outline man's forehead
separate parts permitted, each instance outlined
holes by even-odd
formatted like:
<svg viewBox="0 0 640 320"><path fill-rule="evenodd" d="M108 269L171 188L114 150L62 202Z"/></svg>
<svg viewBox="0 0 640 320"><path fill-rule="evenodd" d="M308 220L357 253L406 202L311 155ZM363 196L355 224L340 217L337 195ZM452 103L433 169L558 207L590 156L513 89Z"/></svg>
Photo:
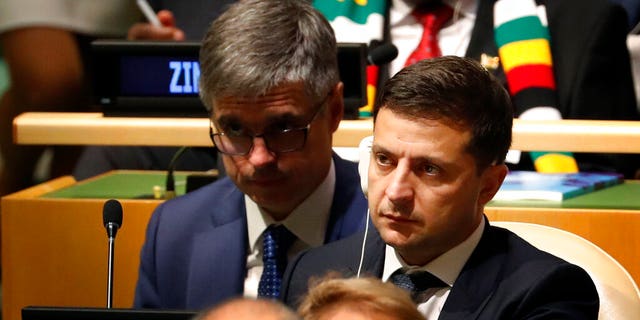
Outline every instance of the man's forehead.
<svg viewBox="0 0 640 320"><path fill-rule="evenodd" d="M418 116L411 116L383 108L378 114L374 128L374 146L379 142L387 141L388 148L393 148L395 143L402 143L407 145L416 144L422 144L441 145L454 144L465 148L470 143L472 134L470 128L445 117L426 118L422 118Z"/></svg>
<svg viewBox="0 0 640 320"><path fill-rule="evenodd" d="M298 123L307 118L309 107L303 102L286 101L271 103L258 102L244 103L237 102L220 104L219 108L214 108L213 117L213 121L221 126L232 125L240 125L253 128L255 130L261 130L260 128L286 123Z"/></svg>
<svg viewBox="0 0 640 320"><path fill-rule="evenodd" d="M302 89L295 86L277 87L262 95L225 96L214 100L213 107L214 113L234 113L234 111L248 112L257 111L264 109L279 110L277 109L297 110L295 109L303 110L307 107L309 100L307 96Z"/></svg>
<svg viewBox="0 0 640 320"><path fill-rule="evenodd" d="M306 94L304 84L297 82L292 83L287 83L278 85L266 90L263 92L244 92L240 91L224 92L217 94L214 98L214 103L230 103L234 102L251 103L259 101L265 101L278 100L290 98L299 99L306 99Z"/></svg>

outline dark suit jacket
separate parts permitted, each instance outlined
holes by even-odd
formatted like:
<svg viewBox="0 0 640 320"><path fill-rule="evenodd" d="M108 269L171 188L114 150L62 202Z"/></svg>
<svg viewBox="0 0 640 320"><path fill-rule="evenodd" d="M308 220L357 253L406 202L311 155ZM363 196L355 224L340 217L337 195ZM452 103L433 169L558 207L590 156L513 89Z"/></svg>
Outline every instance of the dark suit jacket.
<svg viewBox="0 0 640 320"><path fill-rule="evenodd" d="M508 230L491 226L485 221L485 229L480 241L456 280L445 303L439 319L533 319L537 317L548 319L597 319L599 303L598 296L594 283L583 269L535 248ZM307 290L308 279L323 276L329 270L338 271L348 277L357 274L363 238L363 233L352 237L304 252L289 264L283 280L282 298L288 305L296 307ZM383 270L385 251L385 245L375 228L371 228L367 240L362 274L381 278Z"/></svg>
<svg viewBox="0 0 640 320"><path fill-rule="evenodd" d="M242 295L244 286L248 246L247 223L243 194L227 177L185 195L163 203L154 211L148 226L145 243L141 252L141 260L134 304L138 308L201 309L215 304L231 297ZM336 174L336 186L325 241L329 242L344 238L363 229L365 224L367 203L360 189L359 178L355 164L334 155Z"/></svg>

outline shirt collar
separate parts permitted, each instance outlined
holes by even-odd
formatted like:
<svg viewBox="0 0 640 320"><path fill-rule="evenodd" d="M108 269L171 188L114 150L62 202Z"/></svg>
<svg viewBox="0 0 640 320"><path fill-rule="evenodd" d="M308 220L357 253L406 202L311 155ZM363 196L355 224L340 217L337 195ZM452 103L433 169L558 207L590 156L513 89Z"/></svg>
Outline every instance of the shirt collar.
<svg viewBox="0 0 640 320"><path fill-rule="evenodd" d="M478 226L467 239L448 251L444 253L427 264L423 266L408 266L390 245L386 245L384 269L383 272L383 279L386 281L391 275L395 271L400 268L404 268L410 271L419 271L417 270L428 271L449 285L452 286L472 253L478 244L482 235L485 224L482 219Z"/></svg>
<svg viewBox="0 0 640 320"><path fill-rule="evenodd" d="M335 166L332 159L329 171L323 182L297 207L294 209L288 217L279 223L284 225L301 241L312 248L324 244L324 240L334 194L336 181L335 172ZM267 227L275 222L270 216L258 207L258 206L249 196L245 195L245 202L249 242L250 247L248 252L253 252L262 234Z"/></svg>

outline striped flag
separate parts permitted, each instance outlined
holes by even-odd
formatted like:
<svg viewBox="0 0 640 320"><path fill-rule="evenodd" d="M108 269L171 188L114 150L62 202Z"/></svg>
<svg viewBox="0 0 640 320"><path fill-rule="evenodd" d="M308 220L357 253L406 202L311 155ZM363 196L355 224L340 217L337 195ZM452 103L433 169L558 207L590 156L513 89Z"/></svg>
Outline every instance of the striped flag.
<svg viewBox="0 0 640 320"><path fill-rule="evenodd" d="M519 116L523 119L548 120L562 119L557 108L556 84L554 78L552 57L550 47L550 36L547 26L545 6L537 7L534 0L498 0L494 6L494 26L495 40L499 50L500 61L505 72L510 94L516 106L521 110L526 110ZM537 172L558 173L562 172L569 173L578 171L577 163L570 152L557 152L535 151L530 154Z"/></svg>
<svg viewBox="0 0 640 320"><path fill-rule="evenodd" d="M545 100L539 102L535 100L531 102L526 100L522 102L535 105L524 105L525 108L537 106L549 106L553 107L557 105L555 92L556 86L553 73L552 60L549 43L550 37L547 27L543 24L537 13L537 8L535 2L531 0L499 0L494 7L494 14L495 38L503 68L506 74L509 90L515 101L519 100L518 95L527 95L527 90L533 90L536 95L545 95Z"/></svg>
<svg viewBox="0 0 640 320"><path fill-rule="evenodd" d="M383 39L384 17L387 4L387 0L313 0L313 6L325 15L333 28L338 42L357 42L369 44L373 40L381 41ZM360 116L370 116L374 101L378 76L378 66L367 66L367 88L368 104L360 109Z"/></svg>

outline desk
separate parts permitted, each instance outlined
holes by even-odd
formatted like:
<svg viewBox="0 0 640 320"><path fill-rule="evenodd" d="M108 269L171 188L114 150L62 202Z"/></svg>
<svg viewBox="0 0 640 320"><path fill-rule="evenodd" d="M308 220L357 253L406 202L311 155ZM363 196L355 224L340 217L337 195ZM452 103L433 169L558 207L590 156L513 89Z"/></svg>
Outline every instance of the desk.
<svg viewBox="0 0 640 320"><path fill-rule="evenodd" d="M135 145L158 146L212 146L208 135L209 120L202 118L144 118L104 117L102 113L52 113L28 112L20 115L14 119L14 139L17 144L40 145ZM514 119L512 148L525 151L534 150L557 150L579 152L627 153L640 153L640 122L620 121L559 120L553 121L527 121ZM343 120L334 136L334 147L356 147L362 138L372 134L372 119Z"/></svg>
<svg viewBox="0 0 640 320"><path fill-rule="evenodd" d="M134 199L151 195L154 185L163 185L164 174L155 172L114 171L79 183L71 177L59 178L2 198L2 232L3 319L20 319L20 309L27 305L75 306L102 307L106 306L107 238L102 222L102 207L107 198L118 198L123 206L123 225L118 233L115 246L114 307L131 307L139 262L139 254L148 220L160 200ZM577 234L595 243L617 259L640 284L640 266L638 255L640 251L640 237L636 234L640 228L640 210L623 208L597 209L564 208L560 206L544 208L506 206L502 203L492 203L485 211L490 220L533 222L560 228ZM176 173L176 192L184 194L185 173ZM624 186L640 192L640 182L627 182ZM617 186L599 192L614 192ZM596 192L579 197L594 197Z"/></svg>
<svg viewBox="0 0 640 320"><path fill-rule="evenodd" d="M139 262L139 252L144 240L145 229L152 212L161 201L148 199L121 199L122 193L133 191L114 187L109 193L101 192L105 199L86 192L77 198L47 197L53 192L64 192L68 188L100 181L103 175L78 183L68 175L4 197L1 203L3 304L2 319L20 319L20 309L28 305L101 307L106 307L107 279L108 238L102 222L102 208L107 198L117 197L123 205L123 224L117 235L115 243L113 308L127 308L132 304ZM163 176L157 174L154 180L145 180L144 190L137 189L137 194L152 194L153 185L163 185ZM184 194L184 185L175 188ZM176 179L184 180L184 176L177 175Z"/></svg>

